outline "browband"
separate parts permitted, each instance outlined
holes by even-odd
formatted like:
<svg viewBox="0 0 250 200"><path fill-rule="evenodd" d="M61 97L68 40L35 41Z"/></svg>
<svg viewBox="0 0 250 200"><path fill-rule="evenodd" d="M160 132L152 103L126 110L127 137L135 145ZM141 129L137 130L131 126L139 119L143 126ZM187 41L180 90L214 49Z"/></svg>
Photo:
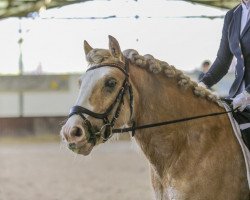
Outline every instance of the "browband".
<svg viewBox="0 0 250 200"><path fill-rule="evenodd" d="M86 72L90 71L91 70L97 69L103 67L111 67L119 69L121 71L128 77L129 75L126 70L126 69L125 69L121 66L116 63L101 63L103 64L96 65L89 68ZM123 66L126 68L126 64Z"/></svg>

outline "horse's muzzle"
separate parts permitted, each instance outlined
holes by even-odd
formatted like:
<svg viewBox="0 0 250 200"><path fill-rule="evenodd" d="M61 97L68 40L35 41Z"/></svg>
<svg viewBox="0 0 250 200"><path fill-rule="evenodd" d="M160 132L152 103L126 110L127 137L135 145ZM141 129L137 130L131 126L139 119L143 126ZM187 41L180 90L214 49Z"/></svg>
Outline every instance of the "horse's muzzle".
<svg viewBox="0 0 250 200"><path fill-rule="evenodd" d="M62 137L68 148L74 152L79 154L88 155L91 151L94 145L88 142L88 135L85 130L82 124L83 124L82 120L80 117L76 116L71 116L73 117L70 117L62 128L60 133Z"/></svg>

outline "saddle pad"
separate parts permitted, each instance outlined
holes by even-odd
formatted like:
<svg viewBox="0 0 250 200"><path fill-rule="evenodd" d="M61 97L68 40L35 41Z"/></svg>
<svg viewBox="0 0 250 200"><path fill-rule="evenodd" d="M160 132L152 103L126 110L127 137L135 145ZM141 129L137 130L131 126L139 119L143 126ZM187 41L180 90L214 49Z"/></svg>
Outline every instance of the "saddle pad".
<svg viewBox="0 0 250 200"><path fill-rule="evenodd" d="M242 138L240 128L238 124L234 118L233 119L232 113L228 113L229 118L231 123L236 137L240 145L244 156L246 167L247 172L247 176L249 188L250 190L250 153L248 149L244 143L243 139ZM227 112L231 110L229 106L225 103L223 101L223 105Z"/></svg>

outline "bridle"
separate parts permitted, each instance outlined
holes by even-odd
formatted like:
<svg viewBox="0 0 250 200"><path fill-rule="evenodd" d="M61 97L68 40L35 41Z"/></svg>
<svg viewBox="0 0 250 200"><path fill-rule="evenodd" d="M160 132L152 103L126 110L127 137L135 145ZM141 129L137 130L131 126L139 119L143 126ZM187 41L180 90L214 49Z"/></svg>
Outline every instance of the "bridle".
<svg viewBox="0 0 250 200"><path fill-rule="evenodd" d="M125 63L120 62L118 63L105 63L97 65L91 67L86 71L94 70L103 67L110 67L118 69L123 73L125 78L121 87L117 95L112 104L108 107L104 113L97 113L90 110L81 106L73 106L70 111L69 116L70 117L73 115L79 115L83 119L86 126L88 130L88 141L95 145L98 136L102 138L104 142L108 140L113 134L113 128L117 119L120 115L121 107L124 102L124 96L127 92L129 94L130 104L130 118L132 118L133 110L133 93L131 85L129 81L129 74L128 72L129 60L125 59ZM103 125L98 132L97 132L91 123L84 115L85 114L86 114L94 118L99 119L103 121ZM109 120L109 116L110 116L113 110L114 114L111 120Z"/></svg>
<svg viewBox="0 0 250 200"><path fill-rule="evenodd" d="M86 126L88 130L88 141L94 145L95 145L98 137L102 138L103 142L105 142L115 133L123 133L132 131L132 136L134 136L136 130L149 128L178 123L192 120L207 117L220 115L234 112L238 109L232 109L228 111L218 112L201 115L172 120L155 123L146 124L138 126L136 126L135 122L132 118L133 114L133 104L134 104L132 87L129 81L129 60L125 58L125 63L105 63L90 67L87 71L94 70L103 67L110 67L118 69L124 74L125 78L121 87L116 97L111 105L107 109L104 113L97 113L89 110L81 106L73 106L71 109L68 117L75 115L79 115L83 119ZM124 96L127 92L129 96L130 106L130 122L132 125L131 127L114 129L115 123L120 114L121 108L124 102ZM99 119L103 121L103 125L100 130L96 130L88 119L83 115L86 114L94 118ZM109 120L109 117L113 111L114 114L111 120Z"/></svg>

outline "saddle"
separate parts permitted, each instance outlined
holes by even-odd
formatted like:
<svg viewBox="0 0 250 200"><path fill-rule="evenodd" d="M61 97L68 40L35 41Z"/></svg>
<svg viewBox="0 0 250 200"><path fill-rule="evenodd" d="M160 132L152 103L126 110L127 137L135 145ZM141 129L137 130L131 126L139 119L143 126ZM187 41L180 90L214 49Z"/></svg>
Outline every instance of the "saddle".
<svg viewBox="0 0 250 200"><path fill-rule="evenodd" d="M242 138L249 151L250 151L250 106L248 106L241 112L232 112L232 114L234 118L237 122L239 126L239 128L241 132ZM223 101L225 101L229 107L232 107L231 102L233 101L229 99L223 99Z"/></svg>
<svg viewBox="0 0 250 200"><path fill-rule="evenodd" d="M229 118L232 125L233 130L241 148L244 158L246 167L248 184L250 190L250 187L250 140L250 107L248 107L242 112L234 112L228 113ZM223 99L222 103L227 111L231 111L233 110L231 105L232 100L228 100Z"/></svg>

